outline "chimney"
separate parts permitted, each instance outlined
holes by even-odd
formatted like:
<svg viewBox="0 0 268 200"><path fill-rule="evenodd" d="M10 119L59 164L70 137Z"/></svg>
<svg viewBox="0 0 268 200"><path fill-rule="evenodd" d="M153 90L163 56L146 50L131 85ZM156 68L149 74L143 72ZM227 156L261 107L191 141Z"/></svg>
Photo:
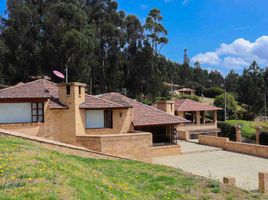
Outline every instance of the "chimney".
<svg viewBox="0 0 268 200"><path fill-rule="evenodd" d="M175 115L174 101L170 100L164 100L166 101L161 101L157 103L157 108L168 113L168 114Z"/></svg>
<svg viewBox="0 0 268 200"><path fill-rule="evenodd" d="M79 106L81 103L85 102L85 90L86 84L76 82L73 82L69 83L62 83L58 84L58 88L59 100L61 102L70 108L73 107Z"/></svg>
<svg viewBox="0 0 268 200"><path fill-rule="evenodd" d="M72 144L76 144L76 135L81 134L83 134L85 131L84 121L84 117L83 113L80 108L80 104L85 102L85 90L86 84L74 82L70 83L62 83L58 84L58 89L59 101L68 107L68 109L63 109L60 115L61 119L61 132L60 130L61 137L61 141L67 143Z"/></svg>

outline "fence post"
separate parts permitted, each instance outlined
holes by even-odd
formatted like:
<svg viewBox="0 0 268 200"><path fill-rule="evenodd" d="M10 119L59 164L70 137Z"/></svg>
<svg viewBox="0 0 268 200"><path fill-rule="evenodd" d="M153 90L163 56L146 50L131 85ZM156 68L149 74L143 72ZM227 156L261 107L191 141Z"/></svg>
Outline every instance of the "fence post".
<svg viewBox="0 0 268 200"><path fill-rule="evenodd" d="M241 133L241 127L242 126L238 125L235 127L236 131L236 141L238 142L242 142Z"/></svg>

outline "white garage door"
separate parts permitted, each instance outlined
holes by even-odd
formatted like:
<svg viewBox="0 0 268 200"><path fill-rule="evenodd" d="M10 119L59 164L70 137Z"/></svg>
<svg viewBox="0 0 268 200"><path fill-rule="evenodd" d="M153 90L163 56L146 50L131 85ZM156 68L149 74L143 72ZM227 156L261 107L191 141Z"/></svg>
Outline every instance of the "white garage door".
<svg viewBox="0 0 268 200"><path fill-rule="evenodd" d="M32 121L31 108L31 103L0 103L0 123L21 123L30 122Z"/></svg>
<svg viewBox="0 0 268 200"><path fill-rule="evenodd" d="M89 110L87 111L86 112L86 128L104 128L104 110Z"/></svg>

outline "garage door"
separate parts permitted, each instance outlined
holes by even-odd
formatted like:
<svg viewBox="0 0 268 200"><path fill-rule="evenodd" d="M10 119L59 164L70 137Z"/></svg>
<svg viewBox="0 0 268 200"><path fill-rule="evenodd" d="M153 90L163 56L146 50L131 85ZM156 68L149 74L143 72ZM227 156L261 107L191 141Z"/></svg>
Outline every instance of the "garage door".
<svg viewBox="0 0 268 200"><path fill-rule="evenodd" d="M23 123L30 122L32 121L31 108L31 103L0 103L0 123Z"/></svg>

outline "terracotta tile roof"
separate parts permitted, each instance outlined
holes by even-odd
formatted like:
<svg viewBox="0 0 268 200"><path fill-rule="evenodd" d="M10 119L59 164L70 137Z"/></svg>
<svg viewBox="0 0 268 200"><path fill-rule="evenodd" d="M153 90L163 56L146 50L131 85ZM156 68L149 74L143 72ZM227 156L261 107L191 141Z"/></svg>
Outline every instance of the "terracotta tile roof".
<svg viewBox="0 0 268 200"><path fill-rule="evenodd" d="M104 99L96 97L98 96L86 95L85 100L86 98L85 103L80 104L80 108L90 109L94 109L109 108L127 108L130 107L123 104L120 104Z"/></svg>
<svg viewBox="0 0 268 200"><path fill-rule="evenodd" d="M13 86L0 90L0 99L22 99L43 98L47 98L51 100L49 106L51 108L67 108L66 106L59 102L58 97L58 88L57 84L52 82L45 79L39 79L34 81L26 83L19 83L14 86Z"/></svg>
<svg viewBox="0 0 268 200"><path fill-rule="evenodd" d="M106 94L98 95L98 97L117 103L119 103L122 105L129 105L133 107L133 125L136 126L142 126L159 125L176 124L188 122L186 119L180 117L174 116L171 115L158 109L146 105L129 98L123 95L116 93L104 93Z"/></svg>
<svg viewBox="0 0 268 200"><path fill-rule="evenodd" d="M203 103L202 103L188 99L179 99L175 100L175 106L174 106L176 111L182 112L193 111L210 111L221 110L221 108L214 106Z"/></svg>

